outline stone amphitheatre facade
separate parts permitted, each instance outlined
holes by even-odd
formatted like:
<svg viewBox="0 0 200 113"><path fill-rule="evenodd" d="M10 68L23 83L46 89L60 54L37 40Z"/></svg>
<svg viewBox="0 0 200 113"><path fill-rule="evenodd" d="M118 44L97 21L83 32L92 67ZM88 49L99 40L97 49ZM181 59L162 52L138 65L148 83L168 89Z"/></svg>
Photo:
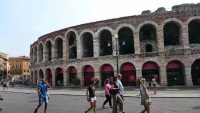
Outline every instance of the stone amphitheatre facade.
<svg viewBox="0 0 200 113"><path fill-rule="evenodd" d="M103 85L103 81L107 78L112 79L115 74L116 76L117 64L115 46L117 41L119 45L119 71L123 76L122 83L126 86L136 86L135 82L137 78L142 77L146 78L148 83L154 77L161 86L172 85L183 85L188 86L199 85L198 81L200 77L200 4L183 4L179 5L173 6L171 11L166 11L165 8L159 8L154 12L148 11L143 11L141 15L131 16L118 18L79 25L59 30L39 37L37 41L30 45L30 62L31 78L32 84L37 84L39 79L44 77L53 86L58 86L57 81L60 80L61 84L66 87L71 85L73 77L79 77L81 80L81 86L87 86L92 78L99 78L101 87ZM117 34L119 38L115 40L113 36Z"/></svg>

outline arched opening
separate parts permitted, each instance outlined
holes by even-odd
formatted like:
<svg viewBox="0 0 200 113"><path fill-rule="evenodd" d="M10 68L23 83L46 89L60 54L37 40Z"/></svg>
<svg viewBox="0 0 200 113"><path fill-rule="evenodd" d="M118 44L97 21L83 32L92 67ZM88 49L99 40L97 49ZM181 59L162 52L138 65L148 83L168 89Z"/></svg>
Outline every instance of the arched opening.
<svg viewBox="0 0 200 113"><path fill-rule="evenodd" d="M69 42L68 40L69 48L69 59L76 59L77 57L77 53L76 40L76 36L74 32L70 32L68 36Z"/></svg>
<svg viewBox="0 0 200 113"><path fill-rule="evenodd" d="M55 86L63 86L63 70L61 68L57 68L55 74Z"/></svg>
<svg viewBox="0 0 200 113"><path fill-rule="evenodd" d="M37 82L38 79L37 72L35 69L34 76L34 86L37 86L38 82L37 84L38 80Z"/></svg>
<svg viewBox="0 0 200 113"><path fill-rule="evenodd" d="M165 24L164 29L164 46L172 46L179 45L180 41L179 43L180 38L179 40L180 34L180 29L178 25L176 23L172 22L167 22L169 23Z"/></svg>
<svg viewBox="0 0 200 113"><path fill-rule="evenodd" d="M155 80L156 78L156 82L160 83L159 76L159 67L158 66L155 62L149 61L145 63L144 63L142 67L142 77L146 79L146 82L152 82L153 77Z"/></svg>
<svg viewBox="0 0 200 113"><path fill-rule="evenodd" d="M200 85L200 59L199 59L195 60L195 61L192 65L192 67L191 72L193 85Z"/></svg>
<svg viewBox="0 0 200 113"><path fill-rule="evenodd" d="M101 33L100 38L100 56L112 55L112 36L110 31L106 30L105 30Z"/></svg>
<svg viewBox="0 0 200 113"><path fill-rule="evenodd" d="M94 78L94 69L91 67L93 66L87 65L84 70L84 86L89 86L90 85L90 81Z"/></svg>
<svg viewBox="0 0 200 113"><path fill-rule="evenodd" d="M40 63L43 59L43 45L41 44L39 44L39 58L38 59Z"/></svg>
<svg viewBox="0 0 200 113"><path fill-rule="evenodd" d="M72 84L72 80L77 77L77 70L73 65L71 68L70 66L69 75L69 84Z"/></svg>
<svg viewBox="0 0 200 113"><path fill-rule="evenodd" d="M102 66L101 73L101 86L104 87L104 82L108 77L111 81L113 79L114 75L113 67L109 64L106 64Z"/></svg>
<svg viewBox="0 0 200 113"><path fill-rule="evenodd" d="M50 41L49 40L46 44L46 52L47 56L46 60L49 61L51 61L52 52L51 51L52 45Z"/></svg>
<svg viewBox="0 0 200 113"><path fill-rule="evenodd" d="M119 54L121 55L130 54L134 54L134 40L133 31L129 28L121 28L118 33L119 39L118 37L119 46L120 46L119 50Z"/></svg>
<svg viewBox="0 0 200 113"><path fill-rule="evenodd" d="M82 39L83 43L83 56L84 58L89 57L93 57L93 39L92 34L88 33L85 33L83 36L83 41Z"/></svg>
<svg viewBox="0 0 200 113"><path fill-rule="evenodd" d="M52 73L51 69L48 68L46 71L46 79L50 86L51 85L52 87Z"/></svg>
<svg viewBox="0 0 200 113"><path fill-rule="evenodd" d="M142 27L140 30L140 36L139 34L140 38L140 42L148 40L151 41L157 41L156 38L157 40L156 33L156 29L153 25L149 24L147 24L143 26Z"/></svg>
<svg viewBox="0 0 200 113"><path fill-rule="evenodd" d="M168 85L184 85L184 84L183 69L181 63L177 61L172 61L168 63L166 67L167 71L167 79Z"/></svg>
<svg viewBox="0 0 200 113"><path fill-rule="evenodd" d="M39 72L39 79L43 79L44 77L43 71L40 69Z"/></svg>
<svg viewBox="0 0 200 113"><path fill-rule="evenodd" d="M34 52L34 62L37 62L37 47L35 45Z"/></svg>
<svg viewBox="0 0 200 113"><path fill-rule="evenodd" d="M152 45L148 44L146 46L146 52L152 52Z"/></svg>
<svg viewBox="0 0 200 113"><path fill-rule="evenodd" d="M121 73L122 74L122 78L121 81L124 86L136 86L136 81L135 83L136 78L136 74L135 67L133 64L129 63L124 63L121 67L120 71L121 70L120 74Z"/></svg>
<svg viewBox="0 0 200 113"><path fill-rule="evenodd" d="M194 20L190 22L188 26L189 28L189 43L192 44L200 44L200 20Z"/></svg>
<svg viewBox="0 0 200 113"><path fill-rule="evenodd" d="M63 56L63 40L60 38L59 37L56 41L56 52L57 58L62 58Z"/></svg>

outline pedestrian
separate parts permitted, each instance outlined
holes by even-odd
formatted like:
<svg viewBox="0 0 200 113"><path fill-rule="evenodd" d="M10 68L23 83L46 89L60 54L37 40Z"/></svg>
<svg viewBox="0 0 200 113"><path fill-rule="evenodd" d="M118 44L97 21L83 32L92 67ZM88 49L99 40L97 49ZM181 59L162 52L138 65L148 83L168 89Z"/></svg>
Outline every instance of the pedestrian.
<svg viewBox="0 0 200 113"><path fill-rule="evenodd" d="M95 89L95 81L93 80L91 80L90 84L87 89L86 91L87 101L90 102L90 106L87 110L87 111L84 112L86 113L92 109L93 109L94 113L96 113L96 102ZM88 94L89 92L89 96Z"/></svg>
<svg viewBox="0 0 200 113"><path fill-rule="evenodd" d="M7 90L9 90L9 80L8 82L7 80L6 85Z"/></svg>
<svg viewBox="0 0 200 113"><path fill-rule="evenodd" d="M118 80L116 82L117 87L118 86L120 90L119 89L119 93L123 101L124 101L124 95L123 97L124 92L124 88L122 82L121 83L122 75L120 74L118 74L117 78L118 76Z"/></svg>
<svg viewBox="0 0 200 113"><path fill-rule="evenodd" d="M157 94L157 90L158 88L156 82L156 80L154 79L152 79L152 83L154 88L154 94Z"/></svg>
<svg viewBox="0 0 200 113"><path fill-rule="evenodd" d="M57 83L60 88L60 80L58 80Z"/></svg>
<svg viewBox="0 0 200 113"><path fill-rule="evenodd" d="M111 98L110 89L111 89L110 80L108 78L104 81L105 89L105 93L106 99L103 104L102 107L105 108L105 105L108 101L109 103L110 108L114 108L112 106Z"/></svg>
<svg viewBox="0 0 200 113"><path fill-rule="evenodd" d="M115 76L112 83L111 84L110 94L112 95L113 101L113 108L112 113L117 113L117 103L118 101L119 107L119 112L118 113L126 113L124 112L123 111L123 101L120 95L119 94L120 87L119 89L117 85L116 84L116 83L118 79L119 78Z"/></svg>
<svg viewBox="0 0 200 113"><path fill-rule="evenodd" d="M4 79L3 82L3 90L5 90L7 83L6 79Z"/></svg>
<svg viewBox="0 0 200 113"><path fill-rule="evenodd" d="M146 82L145 78L142 78L141 80L140 87L141 101L141 105L144 105L144 109L139 113L145 113L147 110L147 113L150 113L150 107L146 105L145 106L145 101L149 99L149 96L147 92L148 92L148 91L145 84L146 84Z"/></svg>
<svg viewBox="0 0 200 113"><path fill-rule="evenodd" d="M49 87L50 89L50 85L46 82L48 81L45 81L44 77L42 80L42 84L41 82L38 86L39 102L39 104L35 110L34 113L37 113L37 111L42 104L44 100L45 104L44 113L46 113L48 101L47 90L46 92L46 87Z"/></svg>

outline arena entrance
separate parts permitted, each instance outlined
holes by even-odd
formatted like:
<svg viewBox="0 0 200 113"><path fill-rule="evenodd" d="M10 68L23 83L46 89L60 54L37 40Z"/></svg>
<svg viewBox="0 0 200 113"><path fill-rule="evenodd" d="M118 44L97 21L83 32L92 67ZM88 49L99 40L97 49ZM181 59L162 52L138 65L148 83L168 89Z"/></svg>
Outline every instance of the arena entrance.
<svg viewBox="0 0 200 113"><path fill-rule="evenodd" d="M171 61L171 63L170 61L166 67L167 69L167 79L168 85L184 85L183 70L181 63L177 61Z"/></svg>
<svg viewBox="0 0 200 113"><path fill-rule="evenodd" d="M157 80L155 81L159 83L160 82L159 75L159 67L158 66L155 62L149 61L145 63L144 63L142 67L142 77L146 79L146 82L152 82L153 77L155 79Z"/></svg>
<svg viewBox="0 0 200 113"><path fill-rule="evenodd" d="M75 78L76 78L77 74L77 70L73 65L71 68L70 66L69 75L69 84L72 84L72 79Z"/></svg>
<svg viewBox="0 0 200 113"><path fill-rule="evenodd" d="M89 86L90 85L90 81L94 78L94 69L89 65L87 65L84 70L84 86Z"/></svg>
<svg viewBox="0 0 200 113"><path fill-rule="evenodd" d="M52 71L48 68L46 71L46 79L50 86L51 85L52 87Z"/></svg>
<svg viewBox="0 0 200 113"><path fill-rule="evenodd" d="M111 65L107 64L103 65L103 66L101 70L101 86L104 87L104 81L108 78L112 80L113 76L114 78L114 74L113 67Z"/></svg>
<svg viewBox="0 0 200 113"><path fill-rule="evenodd" d="M195 61L192 65L191 73L192 75L192 79L193 85L200 85L200 59L199 59Z"/></svg>
<svg viewBox="0 0 200 113"><path fill-rule="evenodd" d="M120 71L121 70L120 74L121 72L122 76L122 80L121 81L124 86L136 86L136 81L135 83L136 78L136 74L135 67L133 64L129 63L124 63L121 67Z"/></svg>
<svg viewBox="0 0 200 113"><path fill-rule="evenodd" d="M59 86L60 83L60 86L63 86L63 70L61 68L57 68L55 74L56 75L55 78L55 86Z"/></svg>

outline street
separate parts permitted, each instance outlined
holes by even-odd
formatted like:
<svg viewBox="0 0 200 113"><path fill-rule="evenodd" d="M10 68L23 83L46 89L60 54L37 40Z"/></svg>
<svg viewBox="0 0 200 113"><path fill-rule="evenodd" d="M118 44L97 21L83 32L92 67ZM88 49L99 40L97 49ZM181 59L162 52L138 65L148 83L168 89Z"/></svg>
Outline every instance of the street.
<svg viewBox="0 0 200 113"><path fill-rule="evenodd" d="M152 102L151 109L151 113L199 113L200 111L199 98L152 98L153 104ZM37 94L17 93L15 93L7 91L3 91L2 94L4 101L0 101L0 108L4 109L0 112L1 113L33 113L35 108L38 104L38 98ZM84 113L85 110L89 107L89 103L86 101L86 97L84 96L61 95L55 95L51 94L53 95L50 95L49 105L48 103L47 113ZM127 113L139 113L143 108L144 107L140 105L140 98L130 97L125 97L124 107L124 111ZM101 106L103 102L105 99L105 97L97 95L97 113L111 113L112 109L109 108L108 103L104 106L108 107L104 110ZM38 113L43 113L44 108L44 104L39 108ZM92 110L91 112L88 113L92 113Z"/></svg>

